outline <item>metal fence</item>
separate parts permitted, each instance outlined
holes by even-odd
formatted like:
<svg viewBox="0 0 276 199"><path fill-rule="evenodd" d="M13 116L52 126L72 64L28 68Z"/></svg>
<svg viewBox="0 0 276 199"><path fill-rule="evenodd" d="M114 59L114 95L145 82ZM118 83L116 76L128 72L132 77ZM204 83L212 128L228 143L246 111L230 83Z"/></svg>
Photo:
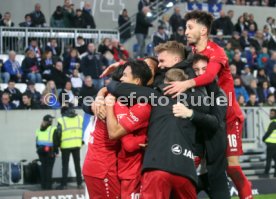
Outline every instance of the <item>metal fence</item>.
<svg viewBox="0 0 276 199"><path fill-rule="evenodd" d="M93 42L99 44L103 38L114 38L119 39L119 32L116 30L100 30L80 29L58 28L26 28L0 27L0 54L4 54L11 50L14 50L19 53L23 54L25 49L27 48L31 39L37 39L41 48L45 47L51 38L56 38L59 45L63 48L67 45L75 45L76 38L79 36L82 36L86 42Z"/></svg>

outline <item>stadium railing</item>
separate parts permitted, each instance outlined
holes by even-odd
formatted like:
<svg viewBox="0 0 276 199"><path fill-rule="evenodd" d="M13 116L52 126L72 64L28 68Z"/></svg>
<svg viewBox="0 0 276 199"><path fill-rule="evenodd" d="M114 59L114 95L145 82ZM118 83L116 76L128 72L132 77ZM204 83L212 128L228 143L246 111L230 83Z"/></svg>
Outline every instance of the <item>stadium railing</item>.
<svg viewBox="0 0 276 199"><path fill-rule="evenodd" d="M31 39L38 39L40 47L48 44L50 38L56 38L59 44L62 48L68 44L75 44L76 38L81 35L85 40L89 42L93 42L97 44L104 38L112 38L119 39L119 32L115 29L85 29L63 28L29 28L7 27L0 27L0 54L6 53L10 50L14 50L19 53L24 53L25 48L28 47L29 43Z"/></svg>

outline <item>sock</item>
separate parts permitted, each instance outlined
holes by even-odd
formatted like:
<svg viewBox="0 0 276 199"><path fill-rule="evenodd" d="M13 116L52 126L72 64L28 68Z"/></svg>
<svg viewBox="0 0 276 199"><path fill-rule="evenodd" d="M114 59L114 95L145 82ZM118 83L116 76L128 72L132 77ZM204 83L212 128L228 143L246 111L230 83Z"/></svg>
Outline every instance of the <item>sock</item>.
<svg viewBox="0 0 276 199"><path fill-rule="evenodd" d="M246 177L243 172L240 166L228 166L227 171L228 176L231 178L238 191L240 199L252 199L253 197L252 195L251 184Z"/></svg>

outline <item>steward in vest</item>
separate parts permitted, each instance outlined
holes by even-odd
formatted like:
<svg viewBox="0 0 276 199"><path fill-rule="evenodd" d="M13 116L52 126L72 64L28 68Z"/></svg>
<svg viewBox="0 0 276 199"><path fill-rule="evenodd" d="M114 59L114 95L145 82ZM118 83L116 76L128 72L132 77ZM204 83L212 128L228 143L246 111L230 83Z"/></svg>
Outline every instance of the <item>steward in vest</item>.
<svg viewBox="0 0 276 199"><path fill-rule="evenodd" d="M274 177L276 177L276 109L271 109L270 112L270 116L271 122L269 126L267 131L263 137L263 141L266 143L267 147L266 168L265 166L265 168L264 175L268 176L271 164L271 161L273 158L274 162Z"/></svg>
<svg viewBox="0 0 276 199"><path fill-rule="evenodd" d="M56 129L52 124L53 117L50 115L45 115L41 124L40 129L36 129L36 143L37 153L39 157L39 159L41 163L40 172L41 170L41 188L45 190L49 190L52 189L52 171L55 160L55 156L58 152L58 148L56 144L54 144L53 140L53 136Z"/></svg>
<svg viewBox="0 0 276 199"><path fill-rule="evenodd" d="M67 187L68 166L69 164L70 155L72 152L77 180L77 184L78 188L82 189L82 180L80 162L80 149L83 143L82 138L82 126L83 120L82 116L76 114L74 108L65 106L61 108L61 113L62 117L57 120L58 121L57 132L57 136L53 136L58 140L62 155L62 180L61 185L56 188L59 189L66 189Z"/></svg>

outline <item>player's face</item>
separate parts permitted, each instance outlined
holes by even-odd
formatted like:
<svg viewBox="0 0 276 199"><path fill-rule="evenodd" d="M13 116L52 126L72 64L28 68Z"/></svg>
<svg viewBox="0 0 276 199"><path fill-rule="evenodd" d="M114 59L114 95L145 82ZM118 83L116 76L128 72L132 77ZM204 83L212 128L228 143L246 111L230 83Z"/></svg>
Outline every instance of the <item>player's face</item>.
<svg viewBox="0 0 276 199"><path fill-rule="evenodd" d="M129 83L138 85L139 84L139 80L140 79L136 78L133 77L131 67L127 66L123 72L123 76L121 77L120 81L124 83Z"/></svg>
<svg viewBox="0 0 276 199"><path fill-rule="evenodd" d="M182 59L178 56L168 52L169 51L163 51L158 54L158 59L159 63L158 67L162 69L166 68L170 68L174 66L175 64L180 62L181 60Z"/></svg>
<svg viewBox="0 0 276 199"><path fill-rule="evenodd" d="M188 20L186 24L186 28L185 33L188 43L193 45L198 43L201 37L201 33L202 25L201 25L195 22L197 21L193 19L189 20Z"/></svg>
<svg viewBox="0 0 276 199"><path fill-rule="evenodd" d="M199 61L193 64L193 68L195 72L196 76L199 76L205 73L207 68L207 62L203 60L199 60Z"/></svg>

